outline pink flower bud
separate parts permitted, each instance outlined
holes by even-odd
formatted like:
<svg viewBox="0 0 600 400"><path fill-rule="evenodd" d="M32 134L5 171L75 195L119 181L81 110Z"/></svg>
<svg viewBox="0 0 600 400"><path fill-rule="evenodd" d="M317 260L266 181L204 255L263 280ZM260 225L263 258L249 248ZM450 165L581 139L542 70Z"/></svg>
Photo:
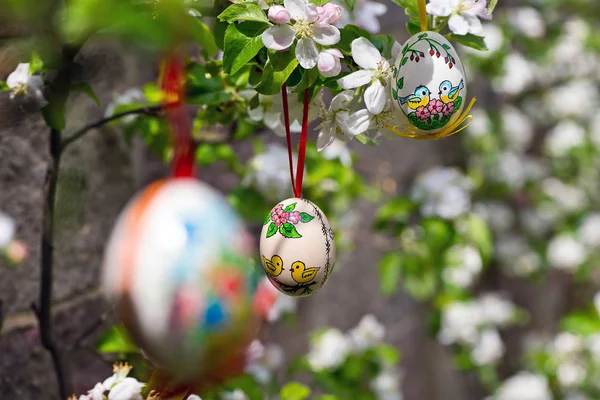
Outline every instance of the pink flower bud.
<svg viewBox="0 0 600 400"><path fill-rule="evenodd" d="M5 250L7 256L10 261L16 264L20 264L20 263L24 262L27 257L28 253L28 249L24 242L18 241L12 241Z"/></svg>
<svg viewBox="0 0 600 400"><path fill-rule="evenodd" d="M285 24L289 22L291 18L290 13L282 5L276 5L269 8L268 13L268 18L273 22L279 24Z"/></svg>
<svg viewBox="0 0 600 400"><path fill-rule="evenodd" d="M333 3L328 3L321 7L317 7L319 17L318 22L322 23L333 24L337 23L341 19L343 8Z"/></svg>

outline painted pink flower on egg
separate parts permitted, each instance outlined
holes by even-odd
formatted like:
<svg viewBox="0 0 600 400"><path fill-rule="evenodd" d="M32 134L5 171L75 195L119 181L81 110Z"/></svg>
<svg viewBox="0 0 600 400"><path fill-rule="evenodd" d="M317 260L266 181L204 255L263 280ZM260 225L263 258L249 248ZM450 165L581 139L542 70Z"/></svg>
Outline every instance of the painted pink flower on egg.
<svg viewBox="0 0 600 400"><path fill-rule="evenodd" d="M428 109L431 115L436 115L439 113L441 113L444 106L444 103L441 101L436 99L432 99L428 105Z"/></svg>
<svg viewBox="0 0 600 400"><path fill-rule="evenodd" d="M422 119L420 120L425 120L429 118L431 114L428 108L421 106L416 109L416 114L417 118Z"/></svg>

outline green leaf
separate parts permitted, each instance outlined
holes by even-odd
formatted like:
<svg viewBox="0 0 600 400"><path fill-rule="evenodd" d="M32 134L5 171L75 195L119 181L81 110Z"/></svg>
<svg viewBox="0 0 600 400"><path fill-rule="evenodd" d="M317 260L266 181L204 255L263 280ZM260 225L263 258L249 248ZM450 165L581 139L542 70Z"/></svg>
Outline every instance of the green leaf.
<svg viewBox="0 0 600 400"><path fill-rule="evenodd" d="M483 37L471 34L461 35L449 34L445 37L450 41L454 41L471 48L482 51L487 51L488 49Z"/></svg>
<svg viewBox="0 0 600 400"><path fill-rule="evenodd" d="M294 225L290 223L284 223L279 227L279 231L284 237L289 238L300 238L302 237L297 231Z"/></svg>
<svg viewBox="0 0 600 400"><path fill-rule="evenodd" d="M360 37L364 37L370 40L372 35L367 31L354 25L349 24L340 29L340 42L336 46L343 54L348 55L352 55L351 49L351 45L352 41Z"/></svg>
<svg viewBox="0 0 600 400"><path fill-rule="evenodd" d="M9 86L4 81L0 81L0 92L2 92L10 90Z"/></svg>
<svg viewBox="0 0 600 400"><path fill-rule="evenodd" d="M317 68L313 68L309 70L305 70L301 67L297 67L294 71L301 71L302 77L299 83L293 86L288 79L288 86L293 87L293 92L302 92L306 89L313 87L313 85L319 77L319 73Z"/></svg>
<svg viewBox="0 0 600 400"><path fill-rule="evenodd" d="M598 317L596 312L590 313L586 313L582 311L576 311L562 318L560 325L561 329L565 331L585 336L592 335L600 331L600 320Z"/></svg>
<svg viewBox="0 0 600 400"><path fill-rule="evenodd" d="M193 17L186 21L190 27L193 38L201 45L204 52L210 57L215 57L218 51L218 48L216 40L209 27L201 21Z"/></svg>
<svg viewBox="0 0 600 400"><path fill-rule="evenodd" d="M374 223L374 230L381 231L388 229L401 230L407 222L412 213L416 210L416 205L408 198L401 197L389 201L377 210Z"/></svg>
<svg viewBox="0 0 600 400"><path fill-rule="evenodd" d="M397 81L397 87L398 89L402 89L404 84L404 77L403 77Z"/></svg>
<svg viewBox="0 0 600 400"><path fill-rule="evenodd" d="M380 283L380 287L383 294L387 296L392 295L398 288L402 270L402 261L403 259L401 253L397 251L393 251L385 254L378 264Z"/></svg>
<svg viewBox="0 0 600 400"><path fill-rule="evenodd" d="M101 336L96 345L96 350L101 353L138 353L139 351L137 347L133 343L122 326L118 325L114 325L106 332Z"/></svg>
<svg viewBox="0 0 600 400"><path fill-rule="evenodd" d="M475 214L470 214L465 221L466 225L466 233L468 240L475 244L481 254L483 260L487 262L491 259L494 247L493 246L492 232L490 230L485 220Z"/></svg>
<svg viewBox="0 0 600 400"><path fill-rule="evenodd" d="M489 0L488 3L487 10L487 14L490 15L492 14L497 5L498 1L499 0Z"/></svg>
<svg viewBox="0 0 600 400"><path fill-rule="evenodd" d="M256 92L266 95L272 95L279 94L281 90L281 86L285 83L298 64L298 62L292 49L287 50L289 51L279 52L274 52L270 51L267 63L265 64L262 81L255 87Z"/></svg>
<svg viewBox="0 0 600 400"><path fill-rule="evenodd" d="M285 213L286 212L289 212L294 211L297 203L292 203L290 204L284 208Z"/></svg>
<svg viewBox="0 0 600 400"><path fill-rule="evenodd" d="M271 220L271 213L267 214L267 215L263 224L263 225L267 225Z"/></svg>
<svg viewBox="0 0 600 400"><path fill-rule="evenodd" d="M219 21L218 20L214 22L213 34L214 34L215 41L219 49L223 50L224 48L224 39L226 30L229 26L229 24L225 22Z"/></svg>
<svg viewBox="0 0 600 400"><path fill-rule="evenodd" d="M380 52L384 58L388 59L392 59L392 49L395 42L395 38L392 35L386 34L373 35L371 41Z"/></svg>
<svg viewBox="0 0 600 400"><path fill-rule="evenodd" d="M72 89L81 93L85 94L89 97L99 106L102 104L96 95L92 87L89 83L81 83L72 86Z"/></svg>
<svg viewBox="0 0 600 400"><path fill-rule="evenodd" d="M328 2L328 0L310 0L310 4L311 3L317 6L322 6Z"/></svg>
<svg viewBox="0 0 600 400"><path fill-rule="evenodd" d="M47 125L51 128L60 131L64 130L66 125L65 112L65 105L63 101L53 101L43 108L41 110L42 115Z"/></svg>
<svg viewBox="0 0 600 400"><path fill-rule="evenodd" d="M275 223L273 222L269 225L268 230L266 236L266 238L272 237L277 231L277 227Z"/></svg>
<svg viewBox="0 0 600 400"><path fill-rule="evenodd" d="M43 68L43 62L37 53L38 52L32 51L32 56L30 62L29 71L31 75L32 75L39 71Z"/></svg>
<svg viewBox="0 0 600 400"><path fill-rule="evenodd" d="M297 382L291 382L282 387L280 392L280 396L281 400L304 400L308 398L311 394L311 390L307 386Z"/></svg>
<svg viewBox="0 0 600 400"><path fill-rule="evenodd" d="M407 21L406 28L410 35L414 35L421 31L420 24L412 20L408 22Z"/></svg>
<svg viewBox="0 0 600 400"><path fill-rule="evenodd" d="M301 222L306 223L312 221L314 218L314 216L312 216L309 214L305 212L301 212L300 214L301 218Z"/></svg>
<svg viewBox="0 0 600 400"><path fill-rule="evenodd" d="M229 74L234 74L256 55L264 46L261 35L265 27L264 25L254 22L246 22L239 24L230 24L225 33L225 39L223 55L223 71Z"/></svg>
<svg viewBox="0 0 600 400"><path fill-rule="evenodd" d="M357 0L344 0L344 1L346 5L350 11L353 11L356 1Z"/></svg>
<svg viewBox="0 0 600 400"><path fill-rule="evenodd" d="M393 0L394 2L400 6L405 9L407 15L418 15L418 5L417 0Z"/></svg>
<svg viewBox="0 0 600 400"><path fill-rule="evenodd" d="M229 100L231 96L225 91L224 82L220 79L208 76L206 69L199 64L192 64L189 68L187 76L186 100L189 104L206 105L215 105L220 104Z"/></svg>
<svg viewBox="0 0 600 400"><path fill-rule="evenodd" d="M398 349L393 346L385 344L383 344L376 347L375 351L379 359L383 361L386 365L397 365L400 360L400 355Z"/></svg>
<svg viewBox="0 0 600 400"><path fill-rule="evenodd" d="M256 3L241 3L237 4L234 4L225 9L218 17L219 21L224 21L230 23L234 23L238 21L254 21L269 24L268 18L263 10Z"/></svg>
<svg viewBox="0 0 600 400"><path fill-rule="evenodd" d="M261 35L265 27L263 24L252 22L245 22L247 23L231 24L226 30L224 42L223 71L229 74L233 74L245 65L249 61L254 58L257 54L264 46Z"/></svg>

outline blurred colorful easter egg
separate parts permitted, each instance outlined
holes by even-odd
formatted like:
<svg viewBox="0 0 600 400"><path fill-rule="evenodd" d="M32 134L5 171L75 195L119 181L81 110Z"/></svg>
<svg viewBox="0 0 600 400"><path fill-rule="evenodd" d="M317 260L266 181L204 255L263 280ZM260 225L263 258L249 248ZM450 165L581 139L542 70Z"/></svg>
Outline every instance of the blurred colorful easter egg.
<svg viewBox="0 0 600 400"><path fill-rule="evenodd" d="M270 212L265 220L260 239L260 252L263 266L268 278L275 287L283 293L292 296L307 296L322 288L327 281L334 267L336 252L333 232L328 220L321 210L313 203L305 199L291 198L278 203Z"/></svg>
<svg viewBox="0 0 600 400"><path fill-rule="evenodd" d="M393 103L401 120L418 133L431 134L438 132L447 127L458 118L466 100L467 89L464 69L453 46L441 35L435 32L428 31L414 35L405 42L395 64L391 88Z"/></svg>
<svg viewBox="0 0 600 400"><path fill-rule="evenodd" d="M224 198L210 187L194 179L177 179L155 182L131 200L120 216L108 242L103 265L103 287L110 300L114 302L118 315L136 343L154 363L178 378L200 377L221 366L245 348L258 333L261 316L255 311L262 309L254 304L257 284L262 274L253 261L253 240Z"/></svg>

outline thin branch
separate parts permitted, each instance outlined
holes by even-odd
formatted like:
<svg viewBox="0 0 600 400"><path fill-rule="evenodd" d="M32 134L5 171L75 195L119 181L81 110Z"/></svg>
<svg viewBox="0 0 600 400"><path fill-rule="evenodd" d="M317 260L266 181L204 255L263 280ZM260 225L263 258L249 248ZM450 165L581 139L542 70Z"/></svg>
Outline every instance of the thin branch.
<svg viewBox="0 0 600 400"><path fill-rule="evenodd" d="M68 146L82 137L91 130L102 127L106 124L130 115L139 115L141 114L149 116L157 116L162 109L164 107L160 105L158 106L149 106L127 111L113 115L81 128L72 135L62 140L61 145L61 151L64 151Z"/></svg>

